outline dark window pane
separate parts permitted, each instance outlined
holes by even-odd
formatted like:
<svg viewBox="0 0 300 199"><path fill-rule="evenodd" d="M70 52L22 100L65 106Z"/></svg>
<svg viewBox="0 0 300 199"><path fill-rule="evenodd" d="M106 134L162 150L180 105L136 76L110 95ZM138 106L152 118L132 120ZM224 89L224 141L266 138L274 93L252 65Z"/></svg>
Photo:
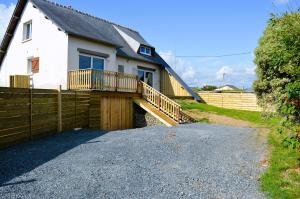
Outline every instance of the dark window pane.
<svg viewBox="0 0 300 199"><path fill-rule="evenodd" d="M118 65L118 72L120 73L124 73L124 66L122 65Z"/></svg>
<svg viewBox="0 0 300 199"><path fill-rule="evenodd" d="M153 73L151 72L146 72L146 81L145 81L149 86L153 87Z"/></svg>
<svg viewBox="0 0 300 199"><path fill-rule="evenodd" d="M104 70L104 59L93 58L93 68L99 70Z"/></svg>
<svg viewBox="0 0 300 199"><path fill-rule="evenodd" d="M79 58L79 69L84 69L91 68L91 57L80 55Z"/></svg>
<svg viewBox="0 0 300 199"><path fill-rule="evenodd" d="M144 71L140 70L138 70L138 74L139 78L140 81L144 81Z"/></svg>

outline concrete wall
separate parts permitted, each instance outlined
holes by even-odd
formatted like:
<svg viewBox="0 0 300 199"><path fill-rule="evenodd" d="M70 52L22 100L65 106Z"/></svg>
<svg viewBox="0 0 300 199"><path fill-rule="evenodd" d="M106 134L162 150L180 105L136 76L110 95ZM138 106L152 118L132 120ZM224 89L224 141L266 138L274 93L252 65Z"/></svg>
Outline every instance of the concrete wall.
<svg viewBox="0 0 300 199"><path fill-rule="evenodd" d="M101 53L107 54L110 56L109 57L105 59L105 65L104 70L115 71L117 71L116 60L116 51L115 47L109 46L107 46L103 44L90 41L70 36L69 35L68 42L69 43L68 50L68 69L70 70L74 70L79 69L79 55L78 48Z"/></svg>
<svg viewBox="0 0 300 199"><path fill-rule="evenodd" d="M56 88L60 84L65 86L67 82L67 50L68 42L67 35L63 32L58 30L58 27L49 20L45 18L45 15L37 9L33 7L32 3L28 2L26 6L13 38L9 47L5 58L0 70L0 86L9 86L9 75L26 75L27 73L28 58L33 57L39 57L40 61L39 73L33 75L34 88ZM32 20L32 40L23 43L23 24L31 20Z"/></svg>

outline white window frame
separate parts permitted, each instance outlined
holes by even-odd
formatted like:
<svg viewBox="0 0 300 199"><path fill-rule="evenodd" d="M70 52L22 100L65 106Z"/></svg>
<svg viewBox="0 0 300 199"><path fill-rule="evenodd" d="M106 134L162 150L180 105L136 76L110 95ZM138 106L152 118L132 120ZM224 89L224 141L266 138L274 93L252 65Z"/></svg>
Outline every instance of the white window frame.
<svg viewBox="0 0 300 199"><path fill-rule="evenodd" d="M87 69L94 69L93 66L94 58L98 59L102 59L104 64L103 69L104 71L106 67L106 59L102 57L91 55L83 53L79 53L78 60L78 68L80 68L80 56L92 57L91 58L91 64L90 68Z"/></svg>
<svg viewBox="0 0 300 199"><path fill-rule="evenodd" d="M23 36L22 40L23 42L30 41L32 38L32 20L30 20L24 23L23 24ZM27 25L30 24L30 34L28 38L26 37L27 35Z"/></svg>
<svg viewBox="0 0 300 199"><path fill-rule="evenodd" d="M149 70L139 69L137 70L139 71L143 71L144 75L144 81L143 82L148 83L146 82L145 82L146 74L146 72L152 73L152 76L153 80L152 78L153 83L152 81L153 85L152 85L154 88L154 81L155 77L154 79L155 75L155 72Z"/></svg>
<svg viewBox="0 0 300 199"><path fill-rule="evenodd" d="M152 49L150 47L142 46L140 48L140 52L141 54L151 56L152 54ZM147 53L147 48L149 51L149 53ZM141 50L144 49L144 51Z"/></svg>

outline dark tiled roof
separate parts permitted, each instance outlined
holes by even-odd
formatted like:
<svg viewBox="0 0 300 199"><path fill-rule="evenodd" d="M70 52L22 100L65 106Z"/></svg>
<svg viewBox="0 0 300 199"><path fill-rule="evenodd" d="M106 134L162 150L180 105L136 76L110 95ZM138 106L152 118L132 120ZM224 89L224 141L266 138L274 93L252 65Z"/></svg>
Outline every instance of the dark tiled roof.
<svg viewBox="0 0 300 199"><path fill-rule="evenodd" d="M156 53L152 56L147 56L139 54L132 49L115 28L116 27L140 43L140 44L148 46L154 49L137 31L125 27L90 15L74 9L51 2L47 0L29 0L38 8L54 23L62 30L71 35L88 39L100 42L117 47L117 55L124 57L157 64L163 67L179 81L182 85L196 100L200 100L199 96L194 93L190 88L160 56ZM19 0L14 14L17 18L13 17L12 18L1 45L0 58L0 67L11 39L10 35L14 34L16 26L28 0Z"/></svg>

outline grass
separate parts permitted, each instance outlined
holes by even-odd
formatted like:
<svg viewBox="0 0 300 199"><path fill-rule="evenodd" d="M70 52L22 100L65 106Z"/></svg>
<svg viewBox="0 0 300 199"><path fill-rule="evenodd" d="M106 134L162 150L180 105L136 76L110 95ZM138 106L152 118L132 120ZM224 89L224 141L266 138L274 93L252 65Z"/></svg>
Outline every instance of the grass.
<svg viewBox="0 0 300 199"><path fill-rule="evenodd" d="M290 149L283 146L282 141L286 136L286 134L279 134L276 129L280 124L280 118L277 117L266 119L262 116L260 112L228 109L221 108L209 105L186 100L178 100L177 102L181 104L182 108L186 110L197 109L203 112L207 112L234 118L250 122L254 124L259 127L266 127L271 129L271 133L269 134L268 139L269 143L272 148L269 160L269 166L267 170L262 174L261 179L261 187L264 192L271 198L280 199L300 199L300 151L295 149Z"/></svg>
<svg viewBox="0 0 300 199"><path fill-rule="evenodd" d="M270 127L274 126L280 122L279 118L272 118L266 119L262 116L260 112L239 110L221 108L201 103L193 102L195 101L181 100L177 100L177 101L182 107L182 108L186 110L197 109L203 112L214 113L214 114L223 115L229 117L246 121L250 122L258 126L265 127Z"/></svg>
<svg viewBox="0 0 300 199"><path fill-rule="evenodd" d="M281 135L274 129L269 135L269 142L272 146L272 150L270 160L270 165L266 172L262 175L261 180L261 186L263 191L271 198L293 199L300 198L300 152L294 149L285 148L282 144L282 140L285 135Z"/></svg>

